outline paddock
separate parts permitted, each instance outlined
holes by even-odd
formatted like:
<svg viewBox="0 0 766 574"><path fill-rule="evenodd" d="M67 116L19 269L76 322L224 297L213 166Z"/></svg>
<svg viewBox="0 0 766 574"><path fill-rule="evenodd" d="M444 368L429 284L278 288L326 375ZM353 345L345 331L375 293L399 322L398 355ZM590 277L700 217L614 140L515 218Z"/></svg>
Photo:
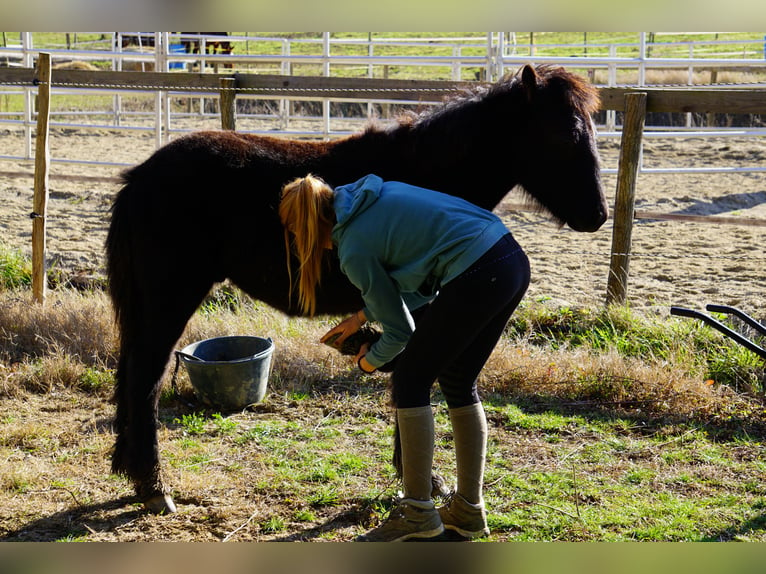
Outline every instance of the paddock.
<svg viewBox="0 0 766 574"><path fill-rule="evenodd" d="M366 439L355 438L353 449L385 432L385 407L366 393L385 392L381 380L363 386L335 377L337 367L325 362L330 371L315 388L318 396L309 400L297 393L281 393L262 409L223 420L207 419L205 437L236 450L236 457L196 457L193 436L184 436L194 421L183 421L181 411L164 412L163 433L177 441L171 472L180 482L182 512L170 517L150 517L125 504L133 500L126 485L105 478L111 409L104 398L66 391L4 399L3 444L10 447L3 493L20 506L7 506L6 538L14 540L260 540L313 540L346 535L365 517L358 514L362 505L343 497L341 509L333 506L333 492L322 487L330 471L309 458L316 451L290 436L296 404L306 400L305 424L312 441L334 436L350 437L343 416L373 422ZM712 300L739 305L749 311L763 309L763 255L764 185L759 170L731 170L731 165L762 167L766 152L760 136L698 135L668 139L645 137L642 144L644 166L657 171L637 172L634 201L641 216L633 221L627 304L651 312L666 312L670 303L698 307ZM629 436L629 457L625 457L627 427L603 441L590 426L572 419L552 432L521 430L534 419L506 403L493 412L493 435L498 441L490 484L496 495L508 474L531 481L555 468L571 483L560 498L539 503L510 499L497 503L498 542L518 539L517 522L524 513L561 529L552 536L573 539L584 535L604 540L604 532L589 532L588 514L613 500L614 495L592 498L588 472L603 464L584 455L607 444L617 452L612 472L621 479L607 484L634 483L648 491L645 475L624 466L644 457L653 466L694 439L691 430L672 431L667 441L637 448L638 432ZM594 236L582 237L550 225L536 213L519 208L519 197L511 197L497 209L530 255L535 280L528 297L557 306L601 306L614 250L612 221ZM102 268L101 255L116 166L94 166L86 163L52 171L49 183L47 254L72 284L92 278L96 285ZM118 163L131 163L137 140L141 149L152 150L156 142L150 132L136 139L104 129L85 134L69 128L53 127L48 141L53 159L77 151L83 158L108 157ZM287 518L271 514L274 501L285 497L277 485L248 480L264 468L265 440L279 455L301 460L312 474L299 477L316 497ZM26 171L26 175L3 175L7 188L0 220L4 235L22 250L30 250L30 209L34 193L29 162L8 162L9 170ZM757 496L762 482L762 444L729 443L724 439L714 447L734 446L739 466L717 480L727 495ZM716 471L716 461L694 455L663 485L664 493L694 490ZM750 514L726 515L715 540L763 535L761 500L755 497ZM606 137L598 143L605 162L605 182L612 204L617 202L620 144ZM223 485L234 475L248 478L242 497L232 503ZM36 421L42 411L67 422L66 430L55 435ZM68 480L67 468L88 468L88 480L75 484ZM649 416L633 420L657 425L650 430L667 433L669 429ZM9 128L2 141L23 142L24 134ZM249 476L237 468L246 448ZM332 459L340 470L354 461ZM587 465L588 471L577 471L574 463ZM320 508L313 521L307 518L314 508ZM690 166L691 171L678 172L677 167ZM383 477L375 487L387 488Z"/></svg>

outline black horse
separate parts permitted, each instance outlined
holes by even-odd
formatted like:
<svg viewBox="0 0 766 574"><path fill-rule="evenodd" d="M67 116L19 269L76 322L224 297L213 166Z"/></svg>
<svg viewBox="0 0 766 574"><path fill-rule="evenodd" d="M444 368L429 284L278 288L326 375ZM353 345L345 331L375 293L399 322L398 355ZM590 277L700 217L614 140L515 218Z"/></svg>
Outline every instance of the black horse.
<svg viewBox="0 0 766 574"><path fill-rule="evenodd" d="M601 187L598 157L591 117L599 105L597 91L580 78L559 68L525 66L520 72L493 85L460 94L424 114L400 120L394 127L369 126L364 132L330 142L306 142L226 132L199 132L177 139L155 152L148 160L123 174L124 185L115 200L106 244L109 287L121 335L119 362L116 377L116 444L112 460L112 471L132 479L139 499L153 512L171 512L176 508L162 481L157 432L157 410L161 380L174 348L188 321L215 283L228 279L254 298L288 314L298 314L297 296L290 296L283 232L277 213L281 187L291 179L311 172L333 185L346 184L370 173L459 196L490 210L517 184L554 220L577 231L595 232L605 222L608 210ZM357 310L363 304L359 293L342 274L334 261L317 294L318 314L342 314Z"/></svg>

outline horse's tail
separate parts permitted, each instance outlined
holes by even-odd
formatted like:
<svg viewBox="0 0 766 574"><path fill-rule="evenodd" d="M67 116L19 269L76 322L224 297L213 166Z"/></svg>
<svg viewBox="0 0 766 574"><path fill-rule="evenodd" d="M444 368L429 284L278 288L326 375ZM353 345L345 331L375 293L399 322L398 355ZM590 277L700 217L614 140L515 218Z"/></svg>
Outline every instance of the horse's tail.
<svg viewBox="0 0 766 574"><path fill-rule="evenodd" d="M115 422L116 431L119 435L127 428L128 416L126 409L129 391L126 380L127 362L130 354L127 346L132 344L135 328L133 324L141 314L136 308L138 295L133 268L132 229L130 186L130 173L122 175L124 186L118 194L111 208L111 220L105 244L107 269L108 289L120 338L120 351L115 384L114 397L117 407ZM112 459L112 471L118 474L126 474L129 463L125 441L118 440Z"/></svg>
<svg viewBox="0 0 766 574"><path fill-rule="evenodd" d="M111 219L106 240L106 255L108 286L108 292L111 298L117 323L121 334L129 327L129 318L127 310L131 308L135 294L135 290L132 280L132 271L131 226L129 189L131 185L129 172L122 175L123 187L116 197L111 208Z"/></svg>

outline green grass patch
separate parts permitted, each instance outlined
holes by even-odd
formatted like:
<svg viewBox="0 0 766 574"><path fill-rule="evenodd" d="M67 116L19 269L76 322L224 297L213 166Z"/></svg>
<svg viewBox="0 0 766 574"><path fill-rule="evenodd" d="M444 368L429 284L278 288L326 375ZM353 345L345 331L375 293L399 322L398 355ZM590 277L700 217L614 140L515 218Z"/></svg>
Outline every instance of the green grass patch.
<svg viewBox="0 0 766 574"><path fill-rule="evenodd" d="M184 431L190 435L199 435L205 433L206 421L204 414L195 413L183 414L180 418L174 419L174 423L179 424L183 427Z"/></svg>
<svg viewBox="0 0 766 574"><path fill-rule="evenodd" d="M10 248L0 241L0 288L9 289L32 286L32 266L31 259L23 255L20 250Z"/></svg>

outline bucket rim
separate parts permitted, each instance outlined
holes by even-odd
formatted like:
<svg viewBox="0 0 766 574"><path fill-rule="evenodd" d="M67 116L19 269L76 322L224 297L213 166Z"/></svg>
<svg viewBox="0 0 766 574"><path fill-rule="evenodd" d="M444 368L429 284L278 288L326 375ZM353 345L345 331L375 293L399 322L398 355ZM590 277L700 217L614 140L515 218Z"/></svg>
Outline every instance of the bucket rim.
<svg viewBox="0 0 766 574"><path fill-rule="evenodd" d="M191 343L175 353L185 364L227 364L247 362L265 357L273 353L274 347L274 343L271 337L265 337L246 335L235 335L231 336L212 337ZM263 351L244 357L230 360L222 361L207 360L197 356L192 352L201 344L212 341L218 341L234 339L243 339L241 338L252 339L258 339L267 343L267 347ZM193 359L187 358L192 356Z"/></svg>

